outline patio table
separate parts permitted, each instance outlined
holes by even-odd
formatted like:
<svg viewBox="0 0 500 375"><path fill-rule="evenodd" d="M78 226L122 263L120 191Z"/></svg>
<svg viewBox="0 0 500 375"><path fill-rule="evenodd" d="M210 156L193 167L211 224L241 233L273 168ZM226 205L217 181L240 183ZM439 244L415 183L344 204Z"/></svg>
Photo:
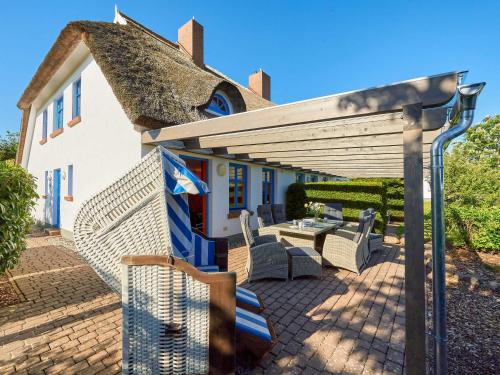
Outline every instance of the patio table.
<svg viewBox="0 0 500 375"><path fill-rule="evenodd" d="M313 227L305 227L301 229L289 223L282 223L273 225L266 227L266 233L270 233L275 234L278 240L286 246L305 247L309 247L314 249L321 253L324 240L326 234L331 233L336 229L341 226L342 223L315 222Z"/></svg>

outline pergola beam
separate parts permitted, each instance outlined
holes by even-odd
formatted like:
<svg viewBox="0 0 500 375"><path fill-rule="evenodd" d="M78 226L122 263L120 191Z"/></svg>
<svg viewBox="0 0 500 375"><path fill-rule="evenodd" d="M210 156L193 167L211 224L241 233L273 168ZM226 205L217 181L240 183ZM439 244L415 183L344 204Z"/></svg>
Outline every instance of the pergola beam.
<svg viewBox="0 0 500 375"><path fill-rule="evenodd" d="M297 150L317 150L346 148L353 147L366 147L373 146L377 147L394 146L402 145L402 133L395 134L362 136L331 139L311 140L307 140L287 142L279 142L263 144L257 144L238 146L231 146L220 148L226 152L224 153L235 154L263 152L275 152ZM431 144L439 132L438 131L424 132L424 143Z"/></svg>
<svg viewBox="0 0 500 375"><path fill-rule="evenodd" d="M325 156L360 157L358 156L367 157L371 157L377 155L391 155L399 157L403 157L403 145L397 145L395 146L382 146L376 147L372 146L362 147L347 147L335 149L329 148L314 150L295 150L285 151L263 152L258 152L235 154L236 159L240 156L255 158L280 157L300 157ZM423 145L423 153L428 153L430 150L430 145Z"/></svg>
<svg viewBox="0 0 500 375"><path fill-rule="evenodd" d="M287 142L305 140L332 139L338 138L355 137L365 135L382 135L387 134L402 133L404 124L402 112L385 114L327 121L288 126L285 128L275 128L241 132L212 136L207 136L185 141L187 147L194 148L223 147L245 145L273 143L277 140L281 142ZM427 127L434 129L439 128L446 122L446 108L434 108L427 111L428 115L424 117L428 120Z"/></svg>

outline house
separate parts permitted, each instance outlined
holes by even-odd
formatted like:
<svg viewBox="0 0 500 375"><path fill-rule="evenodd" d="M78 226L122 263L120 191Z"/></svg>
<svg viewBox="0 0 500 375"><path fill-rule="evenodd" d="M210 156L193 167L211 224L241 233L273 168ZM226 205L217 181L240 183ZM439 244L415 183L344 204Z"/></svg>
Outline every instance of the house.
<svg viewBox="0 0 500 375"><path fill-rule="evenodd" d="M189 21L178 30L178 42L171 42L116 10L114 23L81 21L71 22L65 27L39 67L18 103L22 116L17 162L37 178L39 198L34 211L35 219L61 230L62 235L71 237L75 215L83 202L111 183L139 161L153 146L141 144L141 132L239 112L254 110L274 105L270 100L270 77L260 69L249 77L249 87L244 87L204 63L203 27L193 19ZM227 236L240 232L239 211L244 208L255 210L260 203L284 203L286 187L296 181L316 181L324 176L275 167L215 156L199 150L175 150L175 142L164 145L186 160L188 167L207 182L212 192L208 197L190 197L192 224L212 236Z"/></svg>

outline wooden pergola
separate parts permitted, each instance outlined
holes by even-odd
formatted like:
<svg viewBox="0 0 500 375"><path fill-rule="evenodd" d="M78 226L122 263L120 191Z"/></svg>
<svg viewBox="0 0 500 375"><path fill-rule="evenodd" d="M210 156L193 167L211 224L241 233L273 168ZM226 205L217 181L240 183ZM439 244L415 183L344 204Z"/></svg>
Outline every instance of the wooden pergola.
<svg viewBox="0 0 500 375"><path fill-rule="evenodd" d="M405 182L405 285L406 307L406 369L409 374L424 374L426 366L425 329L425 300L423 178L430 161L429 154L431 144L446 124L448 111L454 108L457 89L463 72L452 72L364 90L344 93L283 105L144 132L142 136L143 144L161 144L169 148L184 149L216 156L295 170L348 177L403 177Z"/></svg>

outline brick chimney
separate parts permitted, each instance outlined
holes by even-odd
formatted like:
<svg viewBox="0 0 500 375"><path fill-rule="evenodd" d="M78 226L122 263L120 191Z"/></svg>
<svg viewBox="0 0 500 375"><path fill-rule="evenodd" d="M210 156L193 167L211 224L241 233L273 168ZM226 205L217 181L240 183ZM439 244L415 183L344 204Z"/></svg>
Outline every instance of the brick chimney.
<svg viewBox="0 0 500 375"><path fill-rule="evenodd" d="M248 85L249 89L258 95L267 100L271 100L271 79L269 75L265 73L261 68L260 70L254 73L249 76L249 81Z"/></svg>
<svg viewBox="0 0 500 375"><path fill-rule="evenodd" d="M204 68L204 47L203 26L197 22L193 18L185 24L178 29L178 43L181 49L192 57L194 63L200 67Z"/></svg>

